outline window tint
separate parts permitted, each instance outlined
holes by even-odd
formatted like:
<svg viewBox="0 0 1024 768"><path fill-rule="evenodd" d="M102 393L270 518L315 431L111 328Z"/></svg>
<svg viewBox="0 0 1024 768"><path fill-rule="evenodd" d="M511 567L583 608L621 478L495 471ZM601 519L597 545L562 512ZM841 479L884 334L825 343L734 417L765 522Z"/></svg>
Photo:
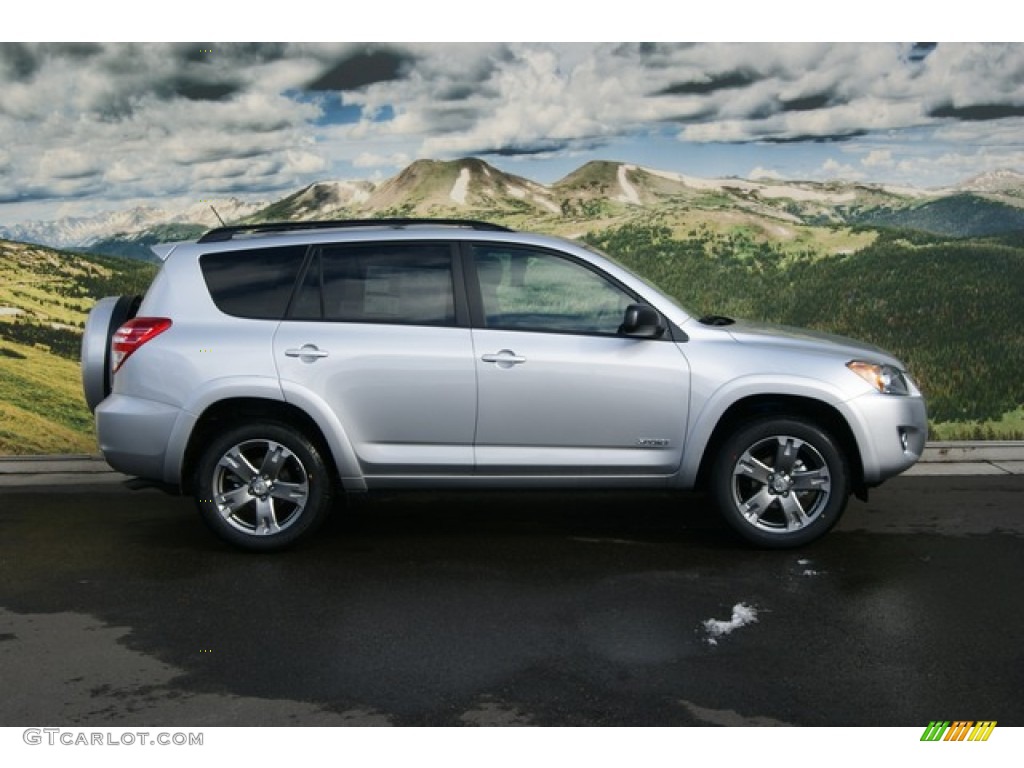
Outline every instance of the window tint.
<svg viewBox="0 0 1024 768"><path fill-rule="evenodd" d="M291 314L292 319L323 319L330 321L432 325L455 324L451 247L445 244L361 244L324 247L310 265Z"/></svg>
<svg viewBox="0 0 1024 768"><path fill-rule="evenodd" d="M214 303L224 313L240 317L262 319L282 319L306 251L306 246L290 246L288 247L230 251L206 254L200 257L200 265L203 276Z"/></svg>
<svg viewBox="0 0 1024 768"><path fill-rule="evenodd" d="M546 252L488 246L474 246L474 260L479 281L486 327L500 329L587 333L616 334L623 320L625 310L635 299L595 272L573 261Z"/></svg>

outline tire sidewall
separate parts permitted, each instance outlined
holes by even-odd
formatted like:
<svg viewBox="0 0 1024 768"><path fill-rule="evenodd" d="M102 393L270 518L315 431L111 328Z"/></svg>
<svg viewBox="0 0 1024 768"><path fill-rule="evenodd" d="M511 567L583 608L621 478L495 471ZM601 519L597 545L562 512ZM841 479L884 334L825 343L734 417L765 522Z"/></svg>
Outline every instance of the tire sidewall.
<svg viewBox="0 0 1024 768"><path fill-rule="evenodd" d="M321 524L329 512L332 496L330 474L320 451L304 434L285 424L274 422L263 422L234 428L213 439L203 451L195 472L194 484L196 505L203 520L220 538L237 547L251 551L266 552L284 549L310 534ZM213 479L217 464L229 449L248 440L271 440L285 446L304 467L308 480L307 502L298 519L279 533L266 535L248 534L235 528L223 519L213 499Z"/></svg>
<svg viewBox="0 0 1024 768"><path fill-rule="evenodd" d="M764 418L739 429L725 441L712 469L710 491L719 512L728 524L746 541L764 548L791 548L810 543L827 533L838 521L846 507L850 491L850 481L848 463L834 438L826 431L812 423L796 417L781 417ZM830 495L826 506L811 523L797 531L782 533L773 533L756 528L748 522L736 506L733 494L733 469L742 454L761 440L780 435L792 436L806 442L819 452L827 465L830 477Z"/></svg>

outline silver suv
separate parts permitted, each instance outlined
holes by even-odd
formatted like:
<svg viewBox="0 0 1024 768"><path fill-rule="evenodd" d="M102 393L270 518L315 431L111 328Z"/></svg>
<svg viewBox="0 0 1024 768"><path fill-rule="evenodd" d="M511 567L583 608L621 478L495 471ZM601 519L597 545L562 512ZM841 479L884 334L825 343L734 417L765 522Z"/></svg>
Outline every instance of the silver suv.
<svg viewBox="0 0 1024 768"><path fill-rule="evenodd" d="M116 296L99 301L89 317L81 352L86 399L95 413L100 449L113 468L194 495L203 520L226 541L255 551L283 548L314 530L340 495L384 488L500 488L605 487L707 489L728 524L756 546L793 547L820 537L837 522L851 493L859 494L910 467L920 457L927 430L925 403L900 362L881 350L841 338L693 315L615 262L581 244L472 221L393 219L288 223L220 228L193 242L156 246L164 264L144 298Z"/></svg>

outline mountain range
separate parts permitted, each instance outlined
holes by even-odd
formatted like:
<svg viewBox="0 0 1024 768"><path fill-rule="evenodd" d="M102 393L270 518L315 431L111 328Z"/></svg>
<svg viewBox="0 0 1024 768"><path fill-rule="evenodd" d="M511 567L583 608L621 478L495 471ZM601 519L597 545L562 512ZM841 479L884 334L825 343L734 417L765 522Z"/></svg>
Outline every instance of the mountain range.
<svg viewBox="0 0 1024 768"><path fill-rule="evenodd" d="M819 182L729 178L708 179L625 163L592 160L553 184L544 184L499 170L476 157L450 161L418 160L386 181L320 181L275 201L244 201L234 198L211 200L179 208L140 207L92 216L0 227L0 238L114 255L150 258L149 244L192 237L219 224L218 216L228 223L397 216L481 218L518 227L575 236L614 224L655 219L682 233L702 226L716 232L745 230L762 239L779 242L808 240L801 228L857 227L911 229L951 237L978 237L1024 231L1024 173L1003 169L976 176L950 188L926 190L888 185L838 181Z"/></svg>
<svg viewBox="0 0 1024 768"><path fill-rule="evenodd" d="M505 173L477 159L451 161L418 161L384 182L324 180L271 202L213 201L219 215L229 222L374 217L436 216L484 219L518 228L575 237L612 255L697 314L718 314L807 327L862 339L893 351L909 365L927 396L937 438L1024 439L1024 318L1019 296L1024 295L1024 175L1011 170L985 174L945 190L917 190L847 182L797 182L768 179L704 179L625 163L589 162L551 185ZM78 369L82 327L92 304L101 296L142 294L157 271L149 244L194 237L220 222L207 201L178 209L139 208L96 217L32 224L0 231L0 453L93 452L92 420L82 398ZM25 241L61 243L61 250Z"/></svg>

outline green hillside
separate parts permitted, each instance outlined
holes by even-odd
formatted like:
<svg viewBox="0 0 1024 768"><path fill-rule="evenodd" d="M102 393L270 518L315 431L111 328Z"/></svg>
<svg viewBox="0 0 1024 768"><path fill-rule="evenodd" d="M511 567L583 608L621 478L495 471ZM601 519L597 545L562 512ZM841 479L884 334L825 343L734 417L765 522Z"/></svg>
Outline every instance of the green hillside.
<svg viewBox="0 0 1024 768"><path fill-rule="evenodd" d="M1024 231L1024 208L1010 205L975 194L959 194L927 202L918 206L897 208L879 207L852 214L850 221L864 225L916 230L933 234L955 237L983 237Z"/></svg>
<svg viewBox="0 0 1024 768"><path fill-rule="evenodd" d="M143 292L155 273L155 265L129 260L57 251L40 246L0 241L0 455L9 454L96 452L91 418L83 400L79 364L81 334L89 308L102 296Z"/></svg>
<svg viewBox="0 0 1024 768"><path fill-rule="evenodd" d="M938 438L1024 439L1024 304L1024 236L1017 234L988 238L956 239L914 232L851 230L842 226L806 226L760 218L748 211L711 207L706 198L685 201L673 199L654 210L632 207L615 219L553 216L525 221L494 216L492 220L528 229L582 237L653 281L693 311L818 328L875 343L903 357L927 394ZM94 452L91 418L82 399L78 362L82 329L89 307L102 296L144 292L157 266L136 260L57 251L40 246L0 241L0 454Z"/></svg>
<svg viewBox="0 0 1024 768"><path fill-rule="evenodd" d="M1024 239L1019 236L988 240L954 240L917 234L883 233L870 245L854 254L794 259L776 244L764 243L740 249L719 235L679 238L666 226L635 224L589 235L587 240L653 281L697 314L713 313L819 329L861 339L891 350L907 363L928 397L931 418L941 422L990 421L1024 404L1024 267Z"/></svg>
<svg viewBox="0 0 1024 768"><path fill-rule="evenodd" d="M150 248L152 245L169 242L196 239L208 229L198 224L168 224L148 229L142 233L117 235L94 243L87 248L88 252L109 256L117 256L156 263L159 261Z"/></svg>

